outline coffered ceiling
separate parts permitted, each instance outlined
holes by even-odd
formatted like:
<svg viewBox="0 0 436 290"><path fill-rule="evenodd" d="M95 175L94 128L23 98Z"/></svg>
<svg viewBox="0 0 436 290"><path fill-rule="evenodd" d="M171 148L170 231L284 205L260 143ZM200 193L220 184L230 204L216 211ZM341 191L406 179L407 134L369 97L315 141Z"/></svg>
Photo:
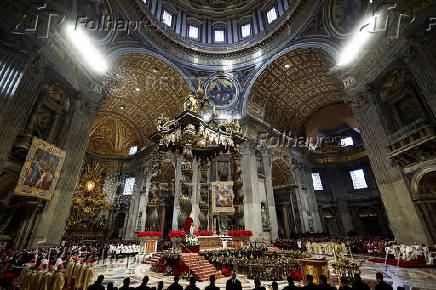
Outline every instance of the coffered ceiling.
<svg viewBox="0 0 436 290"><path fill-rule="evenodd" d="M112 65L111 77L113 85L102 103L91 132L88 150L101 155L127 155L129 147L134 145L143 146L148 143L148 136L156 130L155 121L160 114L171 118L180 113L183 100L191 91L187 83L176 70L162 61L152 56L144 54L129 54L119 57Z"/></svg>
<svg viewBox="0 0 436 290"><path fill-rule="evenodd" d="M333 77L329 76L328 72L334 65L334 59L326 52L320 49L312 48L305 48L296 50L286 54L277 59L265 69L257 79L251 90L247 106L262 108L265 121L271 124L276 128L283 131L291 131L293 135L302 133L303 126L308 117L321 108L327 105L341 101L343 101L344 96L340 85Z"/></svg>

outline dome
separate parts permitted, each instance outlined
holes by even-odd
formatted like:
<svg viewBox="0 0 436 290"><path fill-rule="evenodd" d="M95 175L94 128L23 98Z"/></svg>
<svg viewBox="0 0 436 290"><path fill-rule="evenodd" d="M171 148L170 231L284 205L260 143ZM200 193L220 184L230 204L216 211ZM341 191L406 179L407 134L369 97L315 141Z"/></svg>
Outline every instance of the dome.
<svg viewBox="0 0 436 290"><path fill-rule="evenodd" d="M157 22L162 34L172 42L191 50L206 53L226 53L238 51L251 47L268 38L281 27L300 4L300 1L288 0L281 1L273 0L266 1L254 0L186 0L162 1L162 5L155 1L137 0L140 9L150 21Z"/></svg>

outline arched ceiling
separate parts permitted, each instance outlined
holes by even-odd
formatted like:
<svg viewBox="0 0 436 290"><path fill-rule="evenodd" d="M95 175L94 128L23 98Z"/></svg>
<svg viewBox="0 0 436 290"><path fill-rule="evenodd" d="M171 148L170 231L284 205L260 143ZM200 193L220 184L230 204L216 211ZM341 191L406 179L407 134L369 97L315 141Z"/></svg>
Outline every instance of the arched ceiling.
<svg viewBox="0 0 436 290"><path fill-rule="evenodd" d="M344 103L327 106L312 114L306 122L304 126L305 128L305 132L307 136L316 136L319 134L326 136L329 135L333 135L338 132L343 131L350 128L360 128L350 108Z"/></svg>
<svg viewBox="0 0 436 290"><path fill-rule="evenodd" d="M333 57L323 50L315 48L304 48L295 50L284 55L271 63L261 74L257 79L251 89L247 104L247 108L252 107L261 108L263 111L264 120L276 128L282 131L291 131L293 135L303 133L303 126L308 117L321 108L327 105L342 101L344 97L340 83L327 73L335 64Z"/></svg>
<svg viewBox="0 0 436 290"><path fill-rule="evenodd" d="M205 16L213 18L215 20L220 19L224 20L232 15L244 14L251 11L254 7L264 5L269 1L255 0L172 0L171 4L180 9L188 10L193 13L201 14Z"/></svg>
<svg viewBox="0 0 436 290"><path fill-rule="evenodd" d="M189 86L180 74L169 65L161 60L146 54L135 53L123 55L116 59L112 66L113 85L102 103L91 132L88 150L99 155L127 155L129 146L143 146L149 142L148 136L156 130L155 121L160 114L171 118L181 112L182 103L185 97L191 93Z"/></svg>

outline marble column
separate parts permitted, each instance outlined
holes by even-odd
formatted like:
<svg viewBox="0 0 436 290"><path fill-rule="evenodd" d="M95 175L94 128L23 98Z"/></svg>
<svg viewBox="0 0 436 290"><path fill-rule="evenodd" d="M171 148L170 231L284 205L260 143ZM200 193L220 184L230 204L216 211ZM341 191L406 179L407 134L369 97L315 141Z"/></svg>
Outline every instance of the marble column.
<svg viewBox="0 0 436 290"><path fill-rule="evenodd" d="M342 220L339 207L338 209L337 207L335 210L335 216L337 228L340 235L343 236L346 234Z"/></svg>
<svg viewBox="0 0 436 290"><path fill-rule="evenodd" d="M289 217L288 212L288 206L287 204L283 204L282 207L283 220L284 226L284 236L285 238L289 238L290 236Z"/></svg>
<svg viewBox="0 0 436 290"><path fill-rule="evenodd" d="M371 88L366 88L360 93L348 90L347 93L347 102L351 107L358 123L365 146L381 195L382 200L386 210L388 218L394 234L398 241L409 243L420 242L430 242L430 238L427 234L424 225L419 216L411 197L409 186L402 173L400 168L391 162L388 156L388 150L389 140L382 121L383 117L374 102L375 98L375 91Z"/></svg>
<svg viewBox="0 0 436 290"><path fill-rule="evenodd" d="M152 231L156 231L159 227L158 212L159 200L160 184L160 180L162 172L162 157L158 151L155 156L151 163L151 181L148 199L147 207L146 230Z"/></svg>
<svg viewBox="0 0 436 290"><path fill-rule="evenodd" d="M191 200L192 206L192 211L190 215L190 216L193 220L194 224L197 228L198 229L200 225L199 215L200 213L200 200L201 202L200 192L199 163L197 160L194 160L192 164L192 189L193 187Z"/></svg>
<svg viewBox="0 0 436 290"><path fill-rule="evenodd" d="M136 235L138 228L139 215L142 195L141 195L143 179L144 169L142 168L137 168L135 176L135 181L133 193L131 197L131 202L130 200L131 207L130 207L128 220L129 220L126 230L125 237L128 239L134 239ZM145 215L145 207L142 211L142 215Z"/></svg>
<svg viewBox="0 0 436 290"><path fill-rule="evenodd" d="M241 149L242 153L242 171L244 199L244 219L245 229L253 232L252 241L259 240L263 237L263 231L261 215L261 208L258 190L258 183L257 162L255 152L256 151L247 144L244 144Z"/></svg>
<svg viewBox="0 0 436 290"><path fill-rule="evenodd" d="M181 171L182 165L182 161L183 161L181 157L177 157L176 159L175 174L175 186L173 214L172 229L173 230L178 230L178 223L177 218L179 214L180 210L179 198L180 198L181 191L181 187L182 169Z"/></svg>
<svg viewBox="0 0 436 290"><path fill-rule="evenodd" d="M203 159L199 161L199 188L198 186L199 210L198 217L200 228L199 226L199 230L208 230L209 228L208 218L209 208L209 175L211 163L208 159Z"/></svg>
<svg viewBox="0 0 436 290"><path fill-rule="evenodd" d="M271 231L272 239L274 240L278 238L278 225L276 209L273 190L272 181L272 165L270 156L266 153L263 154L263 159L265 174L266 195L268 212L271 224Z"/></svg>
<svg viewBox="0 0 436 290"><path fill-rule="evenodd" d="M65 224L70 212L72 197L81 176L83 159L87 146L91 127L96 112L97 106L88 103L85 97L80 96L75 100L74 109L70 123L66 125L68 129L62 131L66 133L60 137L60 148L66 152L66 156L62 171L52 199L46 203L42 213L35 226L29 243L28 248L34 248L40 246L58 246L65 231ZM45 241L42 243L37 243L41 241Z"/></svg>
<svg viewBox="0 0 436 290"><path fill-rule="evenodd" d="M146 206L147 206L150 189L151 181L151 174L147 171L145 174L145 181L144 181L141 193L140 202L140 207L143 211L143 213L141 221L142 227L141 231L145 231L146 229L146 223L147 215Z"/></svg>
<svg viewBox="0 0 436 290"><path fill-rule="evenodd" d="M432 112L434 117L436 117L436 78L435 80L436 70L432 63L431 58L426 51L421 47L426 44L424 44L413 41L409 43L409 48L407 56L404 59L408 67L412 73L417 84L426 100L426 101Z"/></svg>
<svg viewBox="0 0 436 290"><path fill-rule="evenodd" d="M299 213L299 220L296 215L294 215L296 218L297 232L302 232L304 233L310 231L309 220L310 218L312 223L313 228L313 232L321 232L323 231L321 220L318 209L318 205L315 193L314 192L312 184L311 171L305 162L296 158L292 158L294 172L296 172L297 184L299 184L299 187L295 189L295 196L297 200L298 209ZM298 226L298 222L300 223Z"/></svg>
<svg viewBox="0 0 436 290"><path fill-rule="evenodd" d="M327 170L328 181L332 190L332 194L338 206L338 210L345 234L349 232L354 230L351 216L347 201L345 199L348 194L347 186L344 181L345 179L341 170L333 167L329 170Z"/></svg>
<svg viewBox="0 0 436 290"><path fill-rule="evenodd" d="M160 215L160 227L159 231L163 233L164 233L165 224L166 216L166 206L167 205L163 204L159 207L161 208Z"/></svg>
<svg viewBox="0 0 436 290"><path fill-rule="evenodd" d="M16 90L13 96L8 95L0 96L1 100L0 117L0 133L2 137L0 141L0 172L6 165L13 146L19 133L26 124L28 119L31 117L31 113L38 97L38 90L43 74L43 72L37 60L25 71L23 71L23 77ZM11 62L21 63L24 60L11 60Z"/></svg>
<svg viewBox="0 0 436 290"><path fill-rule="evenodd" d="M192 177L193 171L192 167L193 161L192 144L185 144L182 155L183 159L181 170L182 174L181 181L181 193L179 197L180 212L177 217L178 227L180 230L183 229L185 220L191 215L193 207L191 201L193 190L193 186Z"/></svg>
<svg viewBox="0 0 436 290"><path fill-rule="evenodd" d="M388 237L389 235L387 229L388 229L388 225L386 223L384 209L385 208L379 207L376 208L377 212L377 215L380 228L381 232L383 237Z"/></svg>
<svg viewBox="0 0 436 290"><path fill-rule="evenodd" d="M357 236L360 237L364 236L363 235L362 231L361 226L360 220L358 216L358 208L354 207L351 208L352 218L353 222L355 231Z"/></svg>

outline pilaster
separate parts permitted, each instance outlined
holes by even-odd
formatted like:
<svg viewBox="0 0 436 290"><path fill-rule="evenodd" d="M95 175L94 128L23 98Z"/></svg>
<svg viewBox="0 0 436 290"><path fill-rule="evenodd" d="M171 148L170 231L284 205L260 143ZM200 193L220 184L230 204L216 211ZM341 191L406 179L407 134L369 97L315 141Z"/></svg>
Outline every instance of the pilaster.
<svg viewBox="0 0 436 290"><path fill-rule="evenodd" d="M412 40L409 44L407 55L404 59L422 93L434 117L436 117L436 81L434 76L436 75L436 70L431 61L430 57L426 51L422 48L422 44Z"/></svg>
<svg viewBox="0 0 436 290"><path fill-rule="evenodd" d="M252 239L256 240L260 239L263 235L263 231L261 215L261 207L259 198L258 187L258 183L257 162L254 149L247 144L241 147L242 155L242 171L244 198L244 219L245 229L253 232L253 236Z"/></svg>
<svg viewBox="0 0 436 290"><path fill-rule="evenodd" d="M272 182L272 167L270 155L269 157L267 153L263 153L263 159L265 174L266 195L268 212L271 224L271 231L272 239L274 240L278 238L278 224L275 204L274 197Z"/></svg>
<svg viewBox="0 0 436 290"><path fill-rule="evenodd" d="M410 191L408 183L404 178L399 167L391 162L388 157L388 149L389 141L382 122L383 118L375 103L375 93L372 88L366 87L361 93L348 91L347 102L352 109L360 128L361 133L370 162L375 175L376 179L392 230L397 240L409 243L413 243L417 241L426 242L430 242L422 222L411 199Z"/></svg>
<svg viewBox="0 0 436 290"><path fill-rule="evenodd" d="M89 134L96 111L96 106L87 102L84 96L78 96L76 100L70 124L66 124L68 133L63 135L60 140L60 148L66 152L66 156L62 171L55 191L52 200L46 203L42 213L35 226L28 246L30 248L35 248L39 246L55 246L59 245L65 230L65 224L70 212L69 210L71 206L73 194L79 181L82 170L82 165L89 138ZM41 241L45 241L42 243L37 243Z"/></svg>

